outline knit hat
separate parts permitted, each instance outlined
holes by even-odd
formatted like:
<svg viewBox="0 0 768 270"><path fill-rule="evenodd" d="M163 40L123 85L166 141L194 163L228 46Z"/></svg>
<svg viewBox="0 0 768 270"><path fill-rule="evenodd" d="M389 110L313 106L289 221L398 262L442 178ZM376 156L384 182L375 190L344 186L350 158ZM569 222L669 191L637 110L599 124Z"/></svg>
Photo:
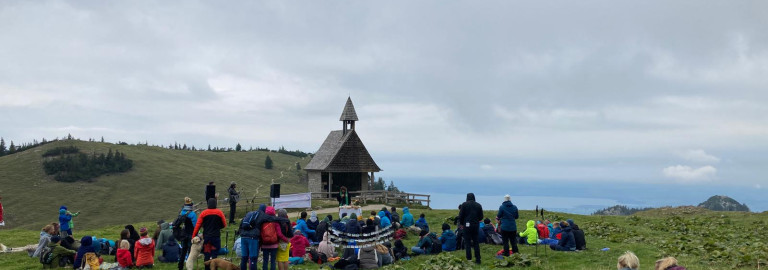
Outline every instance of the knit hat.
<svg viewBox="0 0 768 270"><path fill-rule="evenodd" d="M187 197L184 198L185 204L191 204L193 203L191 198Z"/></svg>
<svg viewBox="0 0 768 270"><path fill-rule="evenodd" d="M63 204L60 208L60 210L63 209L63 210L67 210L69 209L65 206Z"/></svg>
<svg viewBox="0 0 768 270"><path fill-rule="evenodd" d="M208 209L216 209L217 207L217 202L215 198L209 198L207 202Z"/></svg>
<svg viewBox="0 0 768 270"><path fill-rule="evenodd" d="M139 234L143 234L148 233L148 231L146 227L141 227L139 232L141 233Z"/></svg>
<svg viewBox="0 0 768 270"><path fill-rule="evenodd" d="M276 214L274 207L270 206L266 207L265 213L270 216L275 216Z"/></svg>
<svg viewBox="0 0 768 270"><path fill-rule="evenodd" d="M510 201L511 198L509 194L508 194L504 196L504 201Z"/></svg>

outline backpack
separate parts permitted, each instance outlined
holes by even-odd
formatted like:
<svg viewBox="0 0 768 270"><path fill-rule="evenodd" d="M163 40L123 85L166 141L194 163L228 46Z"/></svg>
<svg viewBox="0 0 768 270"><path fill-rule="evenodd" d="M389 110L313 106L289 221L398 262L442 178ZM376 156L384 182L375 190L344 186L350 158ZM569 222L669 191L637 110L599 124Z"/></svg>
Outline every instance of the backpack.
<svg viewBox="0 0 768 270"><path fill-rule="evenodd" d="M54 256L53 252L53 248L47 246L42 249L41 254L39 258L41 264L48 265L49 265L53 262Z"/></svg>
<svg viewBox="0 0 768 270"><path fill-rule="evenodd" d="M194 225L191 220L188 216L191 211L183 215L179 215L172 225L172 232L173 236L177 241L181 242L185 242L191 238L186 231L193 227Z"/></svg>
<svg viewBox="0 0 768 270"><path fill-rule="evenodd" d="M276 230L273 222L266 222L262 224L261 231L261 235L260 237L263 245L267 245L276 244L278 243L277 231Z"/></svg>
<svg viewBox="0 0 768 270"><path fill-rule="evenodd" d="M253 224L251 224L258 216L259 215L259 211L251 211L246 214L246 215L242 220L240 224L240 231L249 231L254 229L254 228Z"/></svg>
<svg viewBox="0 0 768 270"><path fill-rule="evenodd" d="M407 233L406 231L402 229L399 229L395 232L394 237L395 240L407 238Z"/></svg>
<svg viewBox="0 0 768 270"><path fill-rule="evenodd" d="M431 240L432 244L431 249L429 253L430 254L432 255L441 253L442 251L442 243L437 237L435 233L429 233L428 236Z"/></svg>
<svg viewBox="0 0 768 270"><path fill-rule="evenodd" d="M323 253L320 253L313 249L309 251L309 253L311 261L315 262L318 264L323 264L327 262L328 260L327 255Z"/></svg>
<svg viewBox="0 0 768 270"><path fill-rule="evenodd" d="M495 233L491 233L488 237L490 239L489 243L492 244L498 245L502 245L502 241L503 243L501 236L497 233L493 232Z"/></svg>
<svg viewBox="0 0 768 270"><path fill-rule="evenodd" d="M98 258L95 253L91 252L87 252L89 253L85 253L82 262L81 268L84 269L98 270L99 268L100 263Z"/></svg>

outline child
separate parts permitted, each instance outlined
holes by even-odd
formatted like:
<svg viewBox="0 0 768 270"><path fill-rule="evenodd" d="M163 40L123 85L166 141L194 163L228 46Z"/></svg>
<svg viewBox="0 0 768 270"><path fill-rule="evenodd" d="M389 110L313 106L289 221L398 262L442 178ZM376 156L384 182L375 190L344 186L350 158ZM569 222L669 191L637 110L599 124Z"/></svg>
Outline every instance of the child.
<svg viewBox="0 0 768 270"><path fill-rule="evenodd" d="M130 268L133 266L132 259L130 251L130 244L128 240L121 240L116 254L116 258L120 268L120 270L122 270Z"/></svg>
<svg viewBox="0 0 768 270"><path fill-rule="evenodd" d="M74 213L74 214L69 211L68 211L66 206L61 206L59 210L59 222L61 227L60 230L61 236L64 237L72 235L73 222L72 221L73 217L79 216L79 212Z"/></svg>
<svg viewBox="0 0 768 270"><path fill-rule="evenodd" d="M538 237L538 233L535 227L535 223L532 219L527 222L527 229L519 234L520 237L527 238L527 239L526 243L530 245L536 245L538 241L537 242Z"/></svg>
<svg viewBox="0 0 768 270"><path fill-rule="evenodd" d="M296 230L295 229L293 239L292 237L290 241L291 245L290 249L291 253L291 257L304 257L306 254L306 249L310 244L307 238L302 235L300 230Z"/></svg>
<svg viewBox="0 0 768 270"><path fill-rule="evenodd" d="M639 268L639 260L637 256L633 253L630 251L626 251L624 255L623 255L618 258L617 269L620 270L638 270Z"/></svg>
<svg viewBox="0 0 768 270"><path fill-rule="evenodd" d="M443 232L439 239L442 243L442 250L445 251L455 251L456 249L456 236L453 231L451 231L450 225L446 223L445 222L442 226L442 228Z"/></svg>
<svg viewBox="0 0 768 270"><path fill-rule="evenodd" d="M142 227L140 230L140 234L141 238L135 243L134 252L134 256L136 259L136 267L140 269L147 268L152 268L154 263L155 248L155 244L153 239L148 236L148 231L146 227Z"/></svg>
<svg viewBox="0 0 768 270"><path fill-rule="evenodd" d="M57 268L61 266L59 262L68 257L72 260L75 254L75 251L67 249L59 245L61 237L55 235L51 237L50 242L47 246L52 249L51 253L53 257L50 264L44 264L42 268Z"/></svg>
<svg viewBox="0 0 768 270"><path fill-rule="evenodd" d="M425 214L421 213L423 214L420 214L420 218L416 221L415 226L419 228L420 230L429 232L429 226L425 218Z"/></svg>

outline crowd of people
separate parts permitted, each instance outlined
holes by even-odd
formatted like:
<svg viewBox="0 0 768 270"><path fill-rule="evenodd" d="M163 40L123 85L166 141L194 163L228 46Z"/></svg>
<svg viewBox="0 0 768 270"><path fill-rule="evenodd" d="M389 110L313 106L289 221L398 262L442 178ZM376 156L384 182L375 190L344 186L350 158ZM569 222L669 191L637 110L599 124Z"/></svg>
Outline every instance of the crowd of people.
<svg viewBox="0 0 768 270"><path fill-rule="evenodd" d="M260 255L262 269L288 269L291 264L313 263L330 264L337 269L373 269L415 256L424 256L464 249L467 260L481 264L480 244L502 245L502 249L495 255L501 257L520 252L517 245L547 245L552 250L570 252L586 249L585 234L572 219L552 223L542 216L540 220L527 220L525 228L518 229L517 222L520 216L509 195L505 196L495 215L495 223L483 215L483 207L475 199L474 193L467 193L467 199L459 207L458 215L453 218L456 231L447 222L440 225L440 234L432 232L424 213L416 220L408 207L402 208L402 215L393 207L370 212L369 217L343 214L336 219L331 215L320 218L316 212L301 212L294 223L290 220L286 209L278 209L263 204L256 210L246 213L238 225L234 252L240 258L239 269L257 269ZM158 221L152 237L147 227L136 228L132 225L126 225L116 241L86 235L76 241L73 234L74 220L80 212L71 212L65 205L59 208L59 222L46 225L42 229L37 247L28 251L30 256L39 258L45 269L71 265L74 269L104 267L112 269L138 269L151 268L157 263L177 263L178 269L193 268L201 252L207 270L211 264L232 264L216 258L222 254L229 254L229 250L222 248L221 234L228 224L234 224L234 210L230 211L229 220L218 207L215 186L212 181L206 188L206 209L196 212L191 198L186 197L179 213L173 222ZM639 260L633 253L628 252L619 257L617 266L618 270L639 269ZM656 270L682 270L674 258L668 257L656 262ZM418 235L418 243L409 249L402 241L410 235ZM229 188L229 200L238 200L234 181ZM341 203L348 201L348 194L340 193ZM113 263L103 263L108 256L114 256ZM382 236L374 239L370 236Z"/></svg>

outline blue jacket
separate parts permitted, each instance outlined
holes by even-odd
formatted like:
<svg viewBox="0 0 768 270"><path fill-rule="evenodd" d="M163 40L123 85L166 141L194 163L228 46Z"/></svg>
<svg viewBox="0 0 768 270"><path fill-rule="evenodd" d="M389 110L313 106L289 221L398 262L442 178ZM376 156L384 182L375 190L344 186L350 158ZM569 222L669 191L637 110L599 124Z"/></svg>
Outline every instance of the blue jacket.
<svg viewBox="0 0 768 270"><path fill-rule="evenodd" d="M182 210L180 214L181 215L186 215L188 219L192 222L193 226L196 224L197 224L197 215L194 211L190 210Z"/></svg>
<svg viewBox="0 0 768 270"><path fill-rule="evenodd" d="M499 218L501 222L501 230L510 232L513 231L517 231L516 219L519 218L518 208L513 204L509 201L504 201L500 207L497 214L497 218Z"/></svg>
<svg viewBox="0 0 768 270"><path fill-rule="evenodd" d="M163 258L162 262L177 262L179 261L180 253L180 248L178 243L174 240L173 240L166 243L162 246L163 253L162 258Z"/></svg>
<svg viewBox="0 0 768 270"><path fill-rule="evenodd" d="M450 230L445 230L442 234L440 238L439 238L442 243L442 250L445 251L455 251L457 246L457 238L455 234Z"/></svg>
<svg viewBox="0 0 768 270"><path fill-rule="evenodd" d="M72 217L73 216L66 214L67 210L65 209L60 209L59 212L59 219L60 229L61 231L65 231L70 229L69 225L69 221L71 221Z"/></svg>
<svg viewBox="0 0 768 270"><path fill-rule="evenodd" d="M423 230L429 231L429 226L425 218L420 218L416 221L415 226L416 226Z"/></svg>
<svg viewBox="0 0 768 270"><path fill-rule="evenodd" d="M415 224L413 216L410 212L408 207L404 207L403 210L403 214L401 218L401 225L404 227L410 227L414 225Z"/></svg>
<svg viewBox="0 0 768 270"><path fill-rule="evenodd" d="M557 227L550 230L550 236L549 238L553 239L557 239L556 236L557 234L562 232L562 231L561 227Z"/></svg>
<svg viewBox="0 0 768 270"><path fill-rule="evenodd" d="M298 219L297 222L295 229L301 231L303 235L309 239L311 233L311 236L314 236L315 232L315 230L310 229L304 219Z"/></svg>
<svg viewBox="0 0 768 270"><path fill-rule="evenodd" d="M486 239L486 235L484 230L483 229L485 226L486 225L482 222L480 222L478 228L478 241L484 243Z"/></svg>
<svg viewBox="0 0 768 270"><path fill-rule="evenodd" d="M345 232L346 228L346 226L344 222L336 221L334 221L331 226L332 226L332 228L340 232Z"/></svg>
<svg viewBox="0 0 768 270"><path fill-rule="evenodd" d="M380 224L381 228L385 228L391 226L391 222L389 218L387 217L385 212L384 211L380 211L378 214L380 218Z"/></svg>
<svg viewBox="0 0 768 270"><path fill-rule="evenodd" d="M558 242L558 246L564 247L573 251L574 250L576 249L576 245L574 236L570 227L567 227L562 231L561 238Z"/></svg>

